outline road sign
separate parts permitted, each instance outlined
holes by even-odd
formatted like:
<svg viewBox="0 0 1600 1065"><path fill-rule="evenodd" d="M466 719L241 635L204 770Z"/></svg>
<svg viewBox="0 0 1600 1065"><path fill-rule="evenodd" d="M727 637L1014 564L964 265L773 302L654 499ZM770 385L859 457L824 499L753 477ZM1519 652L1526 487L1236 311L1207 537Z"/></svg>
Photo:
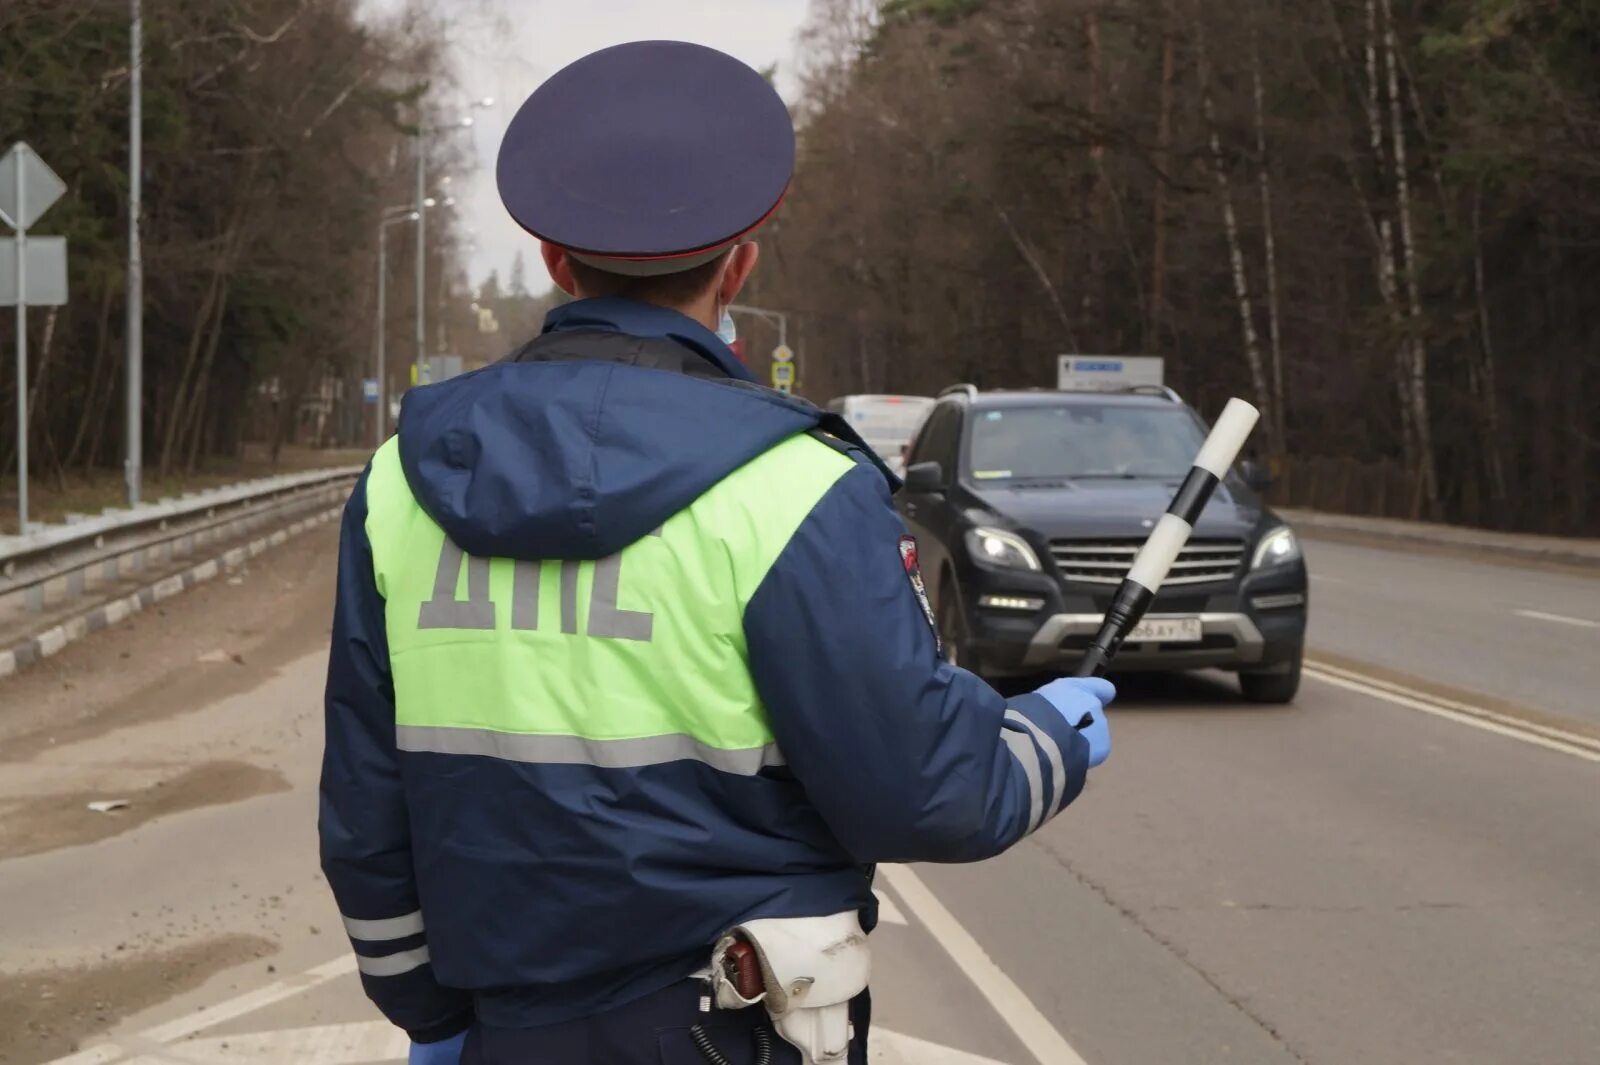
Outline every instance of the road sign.
<svg viewBox="0 0 1600 1065"><path fill-rule="evenodd" d="M363 400L366 403L375 404L379 401L378 381L374 378L367 378L363 380L362 386Z"/></svg>
<svg viewBox="0 0 1600 1065"><path fill-rule="evenodd" d="M25 242L26 304L32 306L59 306L68 303L66 239L62 237L32 237ZM17 262L15 238L0 238L0 306L13 307L17 304Z"/></svg>
<svg viewBox="0 0 1600 1065"><path fill-rule="evenodd" d="M1117 390L1135 386L1161 386L1163 382L1164 361L1162 357L1148 356L1058 355L1058 390L1093 391Z"/></svg>
<svg viewBox="0 0 1600 1065"><path fill-rule="evenodd" d="M26 230L55 203L66 190L66 185L52 169L25 143L17 142L0 160L0 219L13 228Z"/></svg>
<svg viewBox="0 0 1600 1065"><path fill-rule="evenodd" d="M780 344L773 351L771 357L775 363L788 363L793 361L794 357L794 353L792 349L785 344Z"/></svg>
<svg viewBox="0 0 1600 1065"><path fill-rule="evenodd" d="M771 368L771 378L774 385L792 385L795 378L795 369L792 362L774 362Z"/></svg>
<svg viewBox="0 0 1600 1065"><path fill-rule="evenodd" d="M22 535L28 533L28 404L21 399L28 395L28 378L26 309L29 304L58 305L66 302L65 241L61 238L27 241L27 229L59 199L67 186L24 142L17 142L0 160L0 220L16 229L16 237L9 241L10 306L15 306L16 352L16 432L18 530ZM33 279L31 269L37 261L43 272L38 280ZM44 245L42 257L34 251L37 245Z"/></svg>
<svg viewBox="0 0 1600 1065"><path fill-rule="evenodd" d="M464 369L463 358L458 355L434 355L428 357L428 371L427 382L441 382L460 375Z"/></svg>

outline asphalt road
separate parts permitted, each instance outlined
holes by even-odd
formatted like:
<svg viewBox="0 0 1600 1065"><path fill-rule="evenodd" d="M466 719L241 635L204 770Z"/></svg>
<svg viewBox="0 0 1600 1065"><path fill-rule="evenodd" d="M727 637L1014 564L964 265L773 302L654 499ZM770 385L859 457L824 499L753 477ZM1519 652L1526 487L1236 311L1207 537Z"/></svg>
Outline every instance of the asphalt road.
<svg viewBox="0 0 1600 1065"><path fill-rule="evenodd" d="M1600 701L1595 692L1600 674L1600 576L1561 568L1537 569L1473 559L1318 540L1307 543L1313 602L1309 640L1313 647L1422 678L1506 699L1522 706L1600 726Z"/></svg>
<svg viewBox="0 0 1600 1065"><path fill-rule="evenodd" d="M1212 675L1129 682L1114 714L1115 752L1077 804L1039 835L983 866L884 869L880 887L896 916L877 937L878 1061L922 1065L1124 1065L1184 1062L1573 1063L1600 1060L1600 751L1519 726L1517 718L1590 720L1600 629L1515 615L1516 610L1600 619L1595 578L1313 542L1314 646L1341 665L1312 673L1292 708L1240 707L1229 679ZM396 1060L404 1046L361 1000L313 853L314 783L331 529L261 560L240 585L200 589L127 629L105 633L0 686L0 1030L0 1062L53 1062L82 1044L72 1065L161 1062L330 1064ZM93 815L82 806L91 797L129 797L126 811ZM1381 685L1402 674L1420 688L1405 696ZM1456 709L1428 701L1433 686L1450 690ZM1495 718L1470 714L1475 691Z"/></svg>

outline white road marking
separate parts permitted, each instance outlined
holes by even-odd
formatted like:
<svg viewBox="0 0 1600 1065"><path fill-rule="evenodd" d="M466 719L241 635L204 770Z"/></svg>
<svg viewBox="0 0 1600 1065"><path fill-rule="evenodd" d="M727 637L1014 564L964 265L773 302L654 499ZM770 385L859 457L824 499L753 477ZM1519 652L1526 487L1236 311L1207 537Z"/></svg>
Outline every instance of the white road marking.
<svg viewBox="0 0 1600 1065"><path fill-rule="evenodd" d="M869 1062L873 1065L1005 1065L999 1061L932 1043L890 1031L874 1028L869 1039Z"/></svg>
<svg viewBox="0 0 1600 1065"><path fill-rule="evenodd" d="M1516 616L1586 628L1600 629L1600 621L1557 614L1534 610L1517 609L1512 611Z"/></svg>
<svg viewBox="0 0 1600 1065"><path fill-rule="evenodd" d="M383 1019L214 1037L182 1043L172 1049L186 1061L223 1065L361 1065L365 1063L405 1060L409 1051L409 1040L404 1032Z"/></svg>
<svg viewBox="0 0 1600 1065"><path fill-rule="evenodd" d="M1006 975L976 940L911 869L905 866L887 865L878 867L911 914L917 918L964 972L979 992L1041 1065L1086 1065L1085 1061L1066 1041L1015 982Z"/></svg>
<svg viewBox="0 0 1600 1065"><path fill-rule="evenodd" d="M194 1065L358 1065L404 1061L410 1045L405 1033L383 1020L365 1021L221 1036L183 1042L154 1054L123 1060L120 1065L171 1065L174 1061ZM874 1065L1007 1065L999 1061L883 1029L874 1029L870 1038L870 1062ZM99 1048L98 1056L69 1059L73 1065L106 1065L122 1056L120 1048Z"/></svg>
<svg viewBox="0 0 1600 1065"><path fill-rule="evenodd" d="M891 897L881 891L874 891L879 905L879 918L881 923L900 925L908 925L908 920Z"/></svg>
<svg viewBox="0 0 1600 1065"><path fill-rule="evenodd" d="M333 960L297 976L289 977L236 997L201 1009L140 1033L136 1042L166 1044L175 1043L206 1029L274 1004L357 970L354 954L345 954ZM92 1047L73 1055L52 1061L48 1065L100 1065L125 1059L129 1054L140 1055L144 1052L124 1047L113 1042ZM140 1057L128 1065L147 1059Z"/></svg>
<svg viewBox="0 0 1600 1065"><path fill-rule="evenodd" d="M193 1065L358 1065L404 1061L410 1045L405 1033L382 1019L264 1031L177 1041L152 1053L107 1043L50 1064L57 1065L168 1065L175 1062ZM1000 1061L875 1027L869 1040L871 1065L1007 1065ZM207 1027L232 1018L208 1013ZM302 977L298 990L316 986ZM248 995L232 1001L238 1003L253 997ZM250 1009L260 1008L252 999Z"/></svg>
<svg viewBox="0 0 1600 1065"><path fill-rule="evenodd" d="M102 1044L54 1061L49 1065L104 1065L124 1057L124 1049L112 1044Z"/></svg>
<svg viewBox="0 0 1600 1065"><path fill-rule="evenodd" d="M161 1043L175 1042L203 1030L289 998L356 970L355 956L347 953L332 961L298 976L287 978L248 993L202 1009L141 1033L144 1038Z"/></svg>
<svg viewBox="0 0 1600 1065"><path fill-rule="evenodd" d="M1303 674L1318 681L1462 724L1600 764L1600 740L1558 728L1524 720L1485 708L1442 697L1319 662L1313 664L1308 661Z"/></svg>
<svg viewBox="0 0 1600 1065"><path fill-rule="evenodd" d="M1316 583L1341 584L1348 583L1347 579L1318 573L1309 574L1310 580Z"/></svg>
<svg viewBox="0 0 1600 1065"><path fill-rule="evenodd" d="M122 1045L115 1042L98 1045L49 1063L53 1065L255 1065L359 1065L404 1061L410 1044L405 1033L380 1019L192 1039L197 1033L267 1007L356 971L354 955L345 955L316 968L200 1010L139 1034ZM876 1027L870 1037L871 1065L1003 1065L1007 1063ZM1044 1045L1052 1056L1039 1058L1046 1065L1082 1065L1082 1060L1067 1048L1065 1057ZM886 922L907 923L904 915L887 896L880 895ZM1037 1057L1041 1053L1011 1018L1005 1018ZM909 870L884 868L891 879L916 878ZM1019 1007L998 1000L980 985L985 997L998 1009ZM931 903L953 924L954 920L934 899ZM966 972L976 980L980 972L968 964ZM1026 1003L1020 991L1011 985L1012 992ZM906 893L903 884L896 883L896 890ZM958 962L965 960L951 949Z"/></svg>

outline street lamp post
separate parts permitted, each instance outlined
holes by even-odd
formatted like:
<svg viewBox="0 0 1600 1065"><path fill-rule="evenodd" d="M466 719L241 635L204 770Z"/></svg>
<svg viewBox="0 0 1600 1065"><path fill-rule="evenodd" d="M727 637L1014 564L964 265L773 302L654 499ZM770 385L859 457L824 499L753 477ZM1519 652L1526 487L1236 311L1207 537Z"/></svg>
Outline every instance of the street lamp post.
<svg viewBox="0 0 1600 1065"><path fill-rule="evenodd" d="M125 372L126 377L125 474L127 502L131 507L140 504L142 477L142 426L143 270L140 237L142 166L142 16L140 0L130 0L130 95L129 128L128 257L126 285Z"/></svg>
<svg viewBox="0 0 1600 1065"><path fill-rule="evenodd" d="M380 220L378 231L378 277L376 339L377 410L375 420L375 447L380 447L386 438L387 402L386 333L387 230L390 226L410 221L418 222L420 227L420 214L408 207L390 208Z"/></svg>
<svg viewBox="0 0 1600 1065"><path fill-rule="evenodd" d="M727 308L731 313L740 314L746 314L764 319L775 323L779 332L779 346L787 346L786 337L788 313L759 308L747 305L733 304Z"/></svg>
<svg viewBox="0 0 1600 1065"><path fill-rule="evenodd" d="M426 131L420 128L416 138L415 193L414 211L417 219L415 243L415 381L419 384L423 383L426 359L425 342L425 226L423 213L425 206L425 159L426 153L424 135Z"/></svg>
<svg viewBox="0 0 1600 1065"><path fill-rule="evenodd" d="M426 206L426 138L429 134L471 128L475 120L468 114L454 123L429 128L419 120L415 137L415 172L414 209L417 213L415 281L416 290L415 331L415 371L417 384L425 380L426 360L425 294L426 289L425 220L422 213ZM487 108L493 106L493 97L484 97L472 103L473 108Z"/></svg>

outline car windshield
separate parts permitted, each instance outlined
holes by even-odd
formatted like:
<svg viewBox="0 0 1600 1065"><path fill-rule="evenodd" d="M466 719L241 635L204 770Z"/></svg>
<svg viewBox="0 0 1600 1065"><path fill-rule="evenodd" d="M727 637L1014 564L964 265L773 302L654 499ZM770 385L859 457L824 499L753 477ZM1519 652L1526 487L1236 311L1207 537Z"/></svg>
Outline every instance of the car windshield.
<svg viewBox="0 0 1600 1065"><path fill-rule="evenodd" d="M1167 478L1185 475L1203 439L1201 429L1189 412L1180 406L1156 407L1090 402L996 409L978 412L970 436L967 470L977 480L1055 480L1092 477Z"/></svg>

